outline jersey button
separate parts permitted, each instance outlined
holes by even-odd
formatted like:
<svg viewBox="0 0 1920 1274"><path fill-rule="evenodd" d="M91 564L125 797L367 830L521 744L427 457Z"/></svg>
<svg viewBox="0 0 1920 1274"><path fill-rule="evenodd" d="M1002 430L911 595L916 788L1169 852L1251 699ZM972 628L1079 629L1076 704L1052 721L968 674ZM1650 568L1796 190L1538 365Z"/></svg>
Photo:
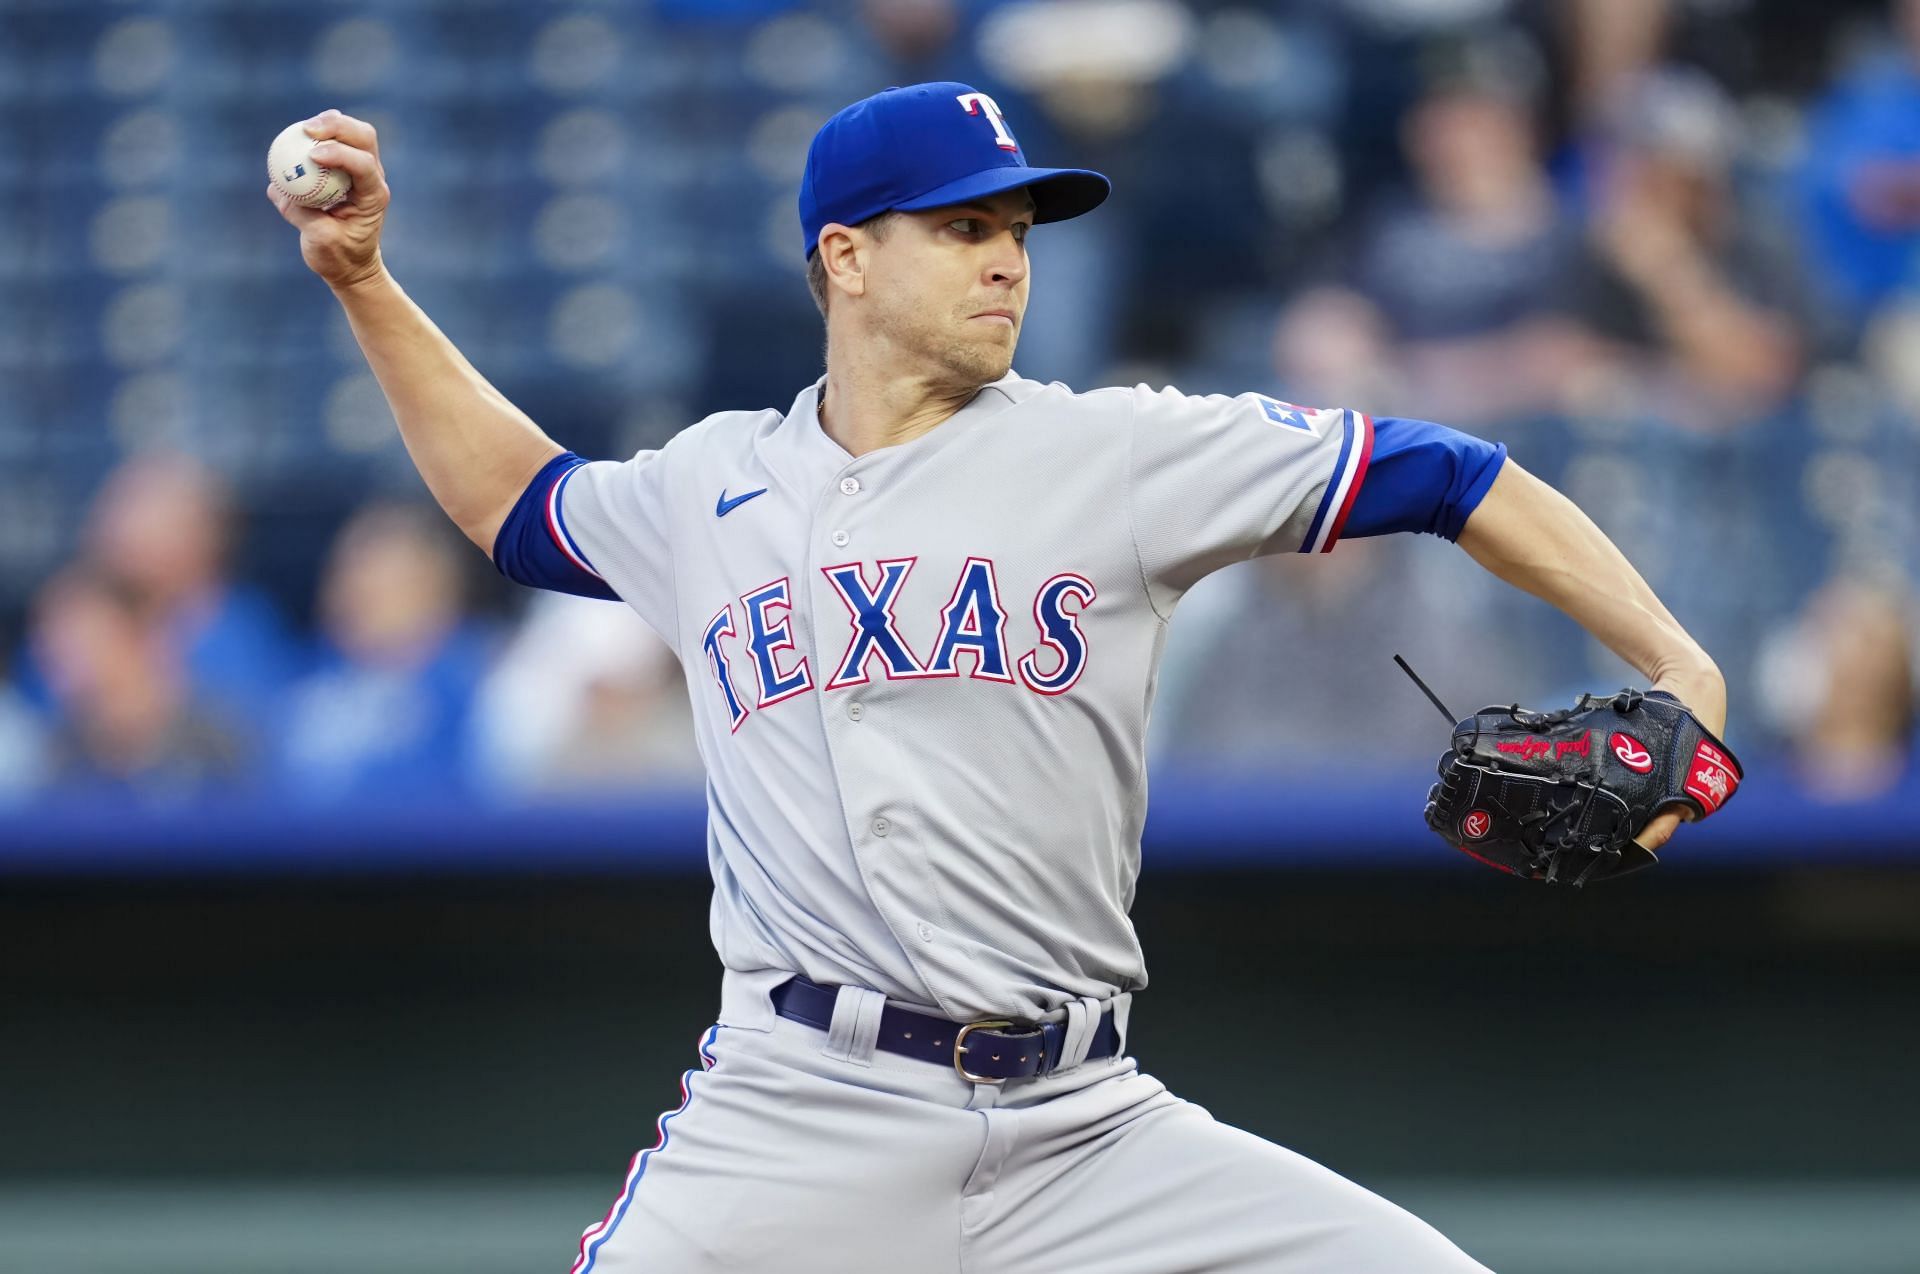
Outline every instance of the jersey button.
<svg viewBox="0 0 1920 1274"><path fill-rule="evenodd" d="M860 702L855 702L848 705L846 714L849 719L856 722L860 721L864 715L864 707Z"/></svg>
<svg viewBox="0 0 1920 1274"><path fill-rule="evenodd" d="M884 837L888 836L893 827L886 817L877 817L872 821L871 828L874 834L879 837Z"/></svg>
<svg viewBox="0 0 1920 1274"><path fill-rule="evenodd" d="M845 547L850 541L850 534L844 530L836 530L830 537L833 544L837 547Z"/></svg>
<svg viewBox="0 0 1920 1274"><path fill-rule="evenodd" d="M916 927L918 935L923 942L932 942L934 937L934 933L930 925L923 921L918 923Z"/></svg>
<svg viewBox="0 0 1920 1274"><path fill-rule="evenodd" d="M856 495L861 489L861 483L857 478L849 476L842 479L839 485L841 493L848 496Z"/></svg>

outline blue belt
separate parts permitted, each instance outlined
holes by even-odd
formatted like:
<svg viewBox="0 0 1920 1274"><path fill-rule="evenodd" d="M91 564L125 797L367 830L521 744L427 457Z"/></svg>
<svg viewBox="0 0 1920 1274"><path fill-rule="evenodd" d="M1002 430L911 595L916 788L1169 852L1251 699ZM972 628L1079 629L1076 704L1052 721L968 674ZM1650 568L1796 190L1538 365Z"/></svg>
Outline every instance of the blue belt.
<svg viewBox="0 0 1920 1274"><path fill-rule="evenodd" d="M1066 1022L1048 1022L1022 1027L1007 1019L959 1023L887 1004L882 1008L877 1046L880 1050L950 1066L968 1082L998 1084L1007 1080L1048 1074L1058 1066L1067 1031ZM824 1030L830 1029L838 990L796 976L772 990L770 999L779 1016ZM1121 1045L1112 1009L1103 1012L1086 1055L1088 1060L1115 1056Z"/></svg>

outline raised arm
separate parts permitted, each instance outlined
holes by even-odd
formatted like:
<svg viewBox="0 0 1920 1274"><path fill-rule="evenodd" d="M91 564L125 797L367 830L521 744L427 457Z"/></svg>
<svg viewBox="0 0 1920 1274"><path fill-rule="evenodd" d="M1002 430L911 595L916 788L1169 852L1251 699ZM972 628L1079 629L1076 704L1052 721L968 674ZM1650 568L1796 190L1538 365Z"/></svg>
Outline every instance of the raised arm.
<svg viewBox="0 0 1920 1274"><path fill-rule="evenodd" d="M373 125L330 109L306 123L308 133L323 142L314 149L313 161L349 172L354 186L347 200L328 212L296 206L269 186L267 193L283 216L300 231L302 260L332 288L396 418L406 448L436 501L468 537L491 555L501 525L536 473L564 450L482 376L389 275L380 253L381 229L390 198Z"/></svg>
<svg viewBox="0 0 1920 1274"><path fill-rule="evenodd" d="M1725 733L1726 683L1713 661L1664 606L1634 568L1597 526L1570 500L1508 459L1458 537L1457 543L1494 575L1558 607L1660 689L1676 695L1716 736ZM1653 850L1669 839L1681 816L1671 811L1652 820L1636 839Z"/></svg>

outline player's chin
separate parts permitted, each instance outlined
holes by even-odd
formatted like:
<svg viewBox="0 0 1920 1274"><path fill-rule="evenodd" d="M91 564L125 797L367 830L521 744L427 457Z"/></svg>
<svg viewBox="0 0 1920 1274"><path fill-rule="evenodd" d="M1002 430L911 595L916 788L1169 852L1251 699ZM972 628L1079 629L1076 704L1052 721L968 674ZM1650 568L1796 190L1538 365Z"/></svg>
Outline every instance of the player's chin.
<svg viewBox="0 0 1920 1274"><path fill-rule="evenodd" d="M979 384L991 383L1004 377L1011 368L1014 344L1011 340L991 345L973 343L954 350L949 360L951 366L966 379Z"/></svg>
<svg viewBox="0 0 1920 1274"><path fill-rule="evenodd" d="M1002 323L986 331L963 330L958 337L947 341L943 360L952 371L961 378L982 384L997 380L1004 376L1011 366L1017 339L1017 329L1009 329Z"/></svg>

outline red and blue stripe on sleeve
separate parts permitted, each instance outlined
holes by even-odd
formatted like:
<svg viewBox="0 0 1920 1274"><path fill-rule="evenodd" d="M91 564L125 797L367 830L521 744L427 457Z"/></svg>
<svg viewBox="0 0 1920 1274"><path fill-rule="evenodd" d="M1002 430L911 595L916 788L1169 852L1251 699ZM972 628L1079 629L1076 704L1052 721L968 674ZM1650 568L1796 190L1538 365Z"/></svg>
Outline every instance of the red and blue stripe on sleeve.
<svg viewBox="0 0 1920 1274"><path fill-rule="evenodd" d="M1340 538L1368 472L1374 443L1374 426L1369 416L1349 410L1342 412L1343 438L1333 471L1299 550L1303 553L1328 552Z"/></svg>
<svg viewBox="0 0 1920 1274"><path fill-rule="evenodd" d="M500 573L520 584L565 593L608 600L619 600L617 593L606 583L568 529L564 514L565 489L586 461L569 451L551 459L527 486L502 525L495 541L493 559Z"/></svg>
<svg viewBox="0 0 1920 1274"><path fill-rule="evenodd" d="M1427 533L1455 541L1505 463L1506 447L1431 422L1401 418L1374 419L1348 411L1349 427L1334 478L1329 483L1301 552L1327 551L1342 534L1357 538L1400 532Z"/></svg>

